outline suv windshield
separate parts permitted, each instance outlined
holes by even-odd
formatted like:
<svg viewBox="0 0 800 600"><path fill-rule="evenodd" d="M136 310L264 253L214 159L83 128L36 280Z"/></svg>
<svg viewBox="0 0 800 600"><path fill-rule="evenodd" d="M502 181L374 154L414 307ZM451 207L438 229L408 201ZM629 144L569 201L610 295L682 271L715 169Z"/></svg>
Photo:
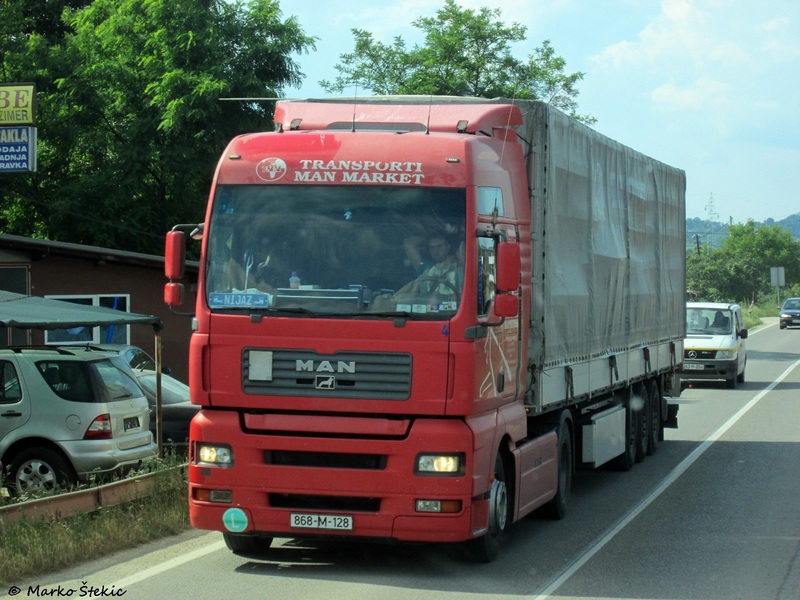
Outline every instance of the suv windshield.
<svg viewBox="0 0 800 600"><path fill-rule="evenodd" d="M208 237L206 273L206 298L212 311L263 310L314 316L388 315L401 314L414 318L453 315L460 299L463 280L463 259L459 258L465 227L465 189L362 186L220 186L217 190L211 218L204 231Z"/></svg>

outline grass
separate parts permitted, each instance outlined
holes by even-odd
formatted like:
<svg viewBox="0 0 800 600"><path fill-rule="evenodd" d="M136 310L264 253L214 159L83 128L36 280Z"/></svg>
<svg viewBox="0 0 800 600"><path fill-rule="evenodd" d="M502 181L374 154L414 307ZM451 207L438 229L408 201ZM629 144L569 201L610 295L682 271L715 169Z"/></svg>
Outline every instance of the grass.
<svg viewBox="0 0 800 600"><path fill-rule="evenodd" d="M170 468L176 466L169 458L157 465L156 492L137 501L103 509L87 514L79 514L54 521L46 521L43 517L23 519L0 526L0 586L4 586L34 575L53 571L184 531L189 528L187 495L188 486L184 469Z"/></svg>
<svg viewBox="0 0 800 600"><path fill-rule="evenodd" d="M778 317L778 310L770 307L751 305L753 306L742 305L742 307L746 328L751 329L763 323L762 319L766 317Z"/></svg>

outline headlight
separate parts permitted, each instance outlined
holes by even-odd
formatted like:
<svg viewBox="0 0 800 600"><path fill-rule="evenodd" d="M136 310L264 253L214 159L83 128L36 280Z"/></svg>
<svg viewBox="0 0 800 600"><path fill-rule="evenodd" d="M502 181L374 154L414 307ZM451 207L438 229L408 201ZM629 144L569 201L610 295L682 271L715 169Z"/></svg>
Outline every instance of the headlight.
<svg viewBox="0 0 800 600"><path fill-rule="evenodd" d="M737 351L718 351L715 358L723 360L735 359L737 356Z"/></svg>
<svg viewBox="0 0 800 600"><path fill-rule="evenodd" d="M415 472L418 474L439 475L462 475L464 467L463 455L459 454L422 454L417 457Z"/></svg>
<svg viewBox="0 0 800 600"><path fill-rule="evenodd" d="M201 465L208 466L229 467L233 466L233 453L231 447L224 445L217 445L201 443L197 443L196 448L196 464Z"/></svg>

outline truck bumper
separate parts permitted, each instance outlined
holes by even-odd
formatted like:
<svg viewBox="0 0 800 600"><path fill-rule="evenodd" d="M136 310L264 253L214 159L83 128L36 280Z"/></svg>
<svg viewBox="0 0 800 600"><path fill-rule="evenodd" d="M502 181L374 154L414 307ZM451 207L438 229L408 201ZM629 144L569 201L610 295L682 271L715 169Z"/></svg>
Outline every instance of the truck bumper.
<svg viewBox="0 0 800 600"><path fill-rule="evenodd" d="M466 424L458 420L421 419L409 422L407 434L392 439L379 435L363 435L356 438L245 432L240 428L240 418L235 412L204 411L192 421L189 475L189 510L191 524L196 528L236 533L258 533L274 537L342 537L388 539L412 542L460 542L486 531L488 505L480 493L476 499L471 471L473 436ZM465 466L456 475L438 476L415 473L416 458L422 453L461 455ZM197 464L196 446L202 442L227 444L233 451L233 465L227 468ZM437 501L449 504L451 513L420 512L416 509L418 500ZM333 523L351 523L350 529L320 527L320 521L331 527ZM312 527L299 526L302 521L312 522ZM299 520L292 515L311 516ZM213 496L224 501L208 501Z"/></svg>

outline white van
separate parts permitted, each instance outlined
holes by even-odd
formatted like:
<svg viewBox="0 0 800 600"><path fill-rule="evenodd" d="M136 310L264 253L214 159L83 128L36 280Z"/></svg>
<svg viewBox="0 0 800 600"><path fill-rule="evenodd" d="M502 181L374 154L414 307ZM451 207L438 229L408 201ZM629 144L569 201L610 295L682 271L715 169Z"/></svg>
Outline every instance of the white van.
<svg viewBox="0 0 800 600"><path fill-rule="evenodd" d="M680 375L682 382L693 380L724 380L729 388L735 388L736 384L744 382L747 357L745 341L748 336L740 306L736 304L720 303L687 302L687 334L684 345L684 361Z"/></svg>

